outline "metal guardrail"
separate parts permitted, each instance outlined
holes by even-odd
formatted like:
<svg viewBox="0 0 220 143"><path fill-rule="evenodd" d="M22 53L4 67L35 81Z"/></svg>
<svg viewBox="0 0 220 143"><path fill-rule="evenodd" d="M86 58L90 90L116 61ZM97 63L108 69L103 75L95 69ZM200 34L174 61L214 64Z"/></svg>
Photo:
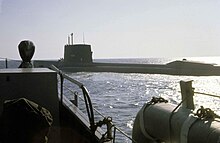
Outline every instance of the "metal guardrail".
<svg viewBox="0 0 220 143"><path fill-rule="evenodd" d="M0 59L6 60L5 61L5 68L8 68L8 60L9 59L5 58L0 57Z"/></svg>
<svg viewBox="0 0 220 143"><path fill-rule="evenodd" d="M75 80L63 72L53 65L52 64L51 69L57 72L60 76L60 86L61 90L60 92L61 98L61 102L62 104L63 96L63 87L65 86L64 83L64 79L66 79L72 83L73 83L79 87L80 88L81 88L83 95L84 98L81 98L85 103L86 108L88 116L90 123L91 130L94 134L98 126L100 127L104 124L108 125L107 126L107 130L105 134L104 133L103 138L106 134L108 138L106 139L109 139L113 141L113 143L115 143L116 135L116 131L120 132L120 133L134 143L136 143L136 141L132 139L132 138L119 128L115 125L113 124L111 120L108 120L106 123L106 119L109 119L109 117L106 118L103 114L93 107L92 104L90 97L86 88L83 84L76 80ZM95 123L94 118L94 114L93 110L103 118L103 121L99 121L98 123ZM73 91L69 88L65 87L76 96L74 98L75 102L76 101L74 104L78 105L77 101L78 101L77 97L78 95ZM113 130L113 136L111 135L112 133L112 128ZM105 142L104 140L103 142Z"/></svg>
<svg viewBox="0 0 220 143"><path fill-rule="evenodd" d="M4 63L4 67L3 66L2 64L2 68L4 68L8 69L6 68L11 68L8 66L15 67L14 62L16 62L20 64L20 62L22 61L13 59L2 57L0 57L0 61L3 62L4 60L5 65ZM11 64L10 65L10 63L11 63Z"/></svg>
<svg viewBox="0 0 220 143"><path fill-rule="evenodd" d="M66 79L75 84L82 90L83 94L86 107L89 120L90 124L90 126L92 133L95 133L95 129L94 126L95 128L94 116L92 103L90 97L86 88L83 84L75 80L69 76L63 73L63 72L53 65L50 67L57 72L60 76L61 82L60 81L61 87L60 85L61 90L60 93L61 91L60 95L61 99L61 103L63 103L63 87L64 79Z"/></svg>

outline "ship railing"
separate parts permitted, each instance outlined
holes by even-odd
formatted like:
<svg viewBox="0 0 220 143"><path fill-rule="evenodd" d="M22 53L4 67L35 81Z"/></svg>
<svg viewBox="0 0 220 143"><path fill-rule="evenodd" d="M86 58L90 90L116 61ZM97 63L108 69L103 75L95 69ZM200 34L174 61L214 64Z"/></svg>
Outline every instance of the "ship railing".
<svg viewBox="0 0 220 143"><path fill-rule="evenodd" d="M110 141L110 140L114 143L115 143L116 136L116 132L118 132L127 138L131 142L136 143L136 141L134 140L126 133L121 129L115 125L111 119L111 117L107 117L105 116L99 111L95 108L93 106L88 91L84 85L78 81L74 79L68 75L64 73L56 67L53 65L52 64L51 69L55 71L59 74L60 78L60 93L61 103L63 99L63 94L64 88L70 92L74 95L74 99L70 101L76 106L78 106L78 98L84 102L86 107L86 111L88 115L88 117L90 124L90 128L93 133L96 131L97 127L101 127L104 124L108 125L107 126L106 131L107 129L106 133L103 134L103 142ZM77 92L72 90L71 87L69 87L65 86L64 82L64 78L65 79L76 85L81 89L83 94L83 98L77 94L79 93ZM93 110L104 119L102 120L98 121L100 122L95 123L95 119Z"/></svg>
<svg viewBox="0 0 220 143"><path fill-rule="evenodd" d="M21 61L22 60L18 60L4 57L0 57L1 65L0 64L0 69L4 69L7 68L5 69L10 68L16 68L20 65Z"/></svg>
<svg viewBox="0 0 220 143"><path fill-rule="evenodd" d="M8 61L15 61L15 60L2 57L0 57L1 62L2 61L5 61L5 67L3 68L8 68Z"/></svg>
<svg viewBox="0 0 220 143"><path fill-rule="evenodd" d="M72 83L74 83L76 85L82 90L84 98L85 103L88 116L90 124L91 130L93 132L95 132L94 127L95 127L94 116L92 103L90 97L86 88L83 84L75 80L66 74L64 73L56 67L52 65L51 68L57 72L60 76L60 95L61 103L63 103L63 91L64 83L64 79L66 79ZM74 97L76 98L76 96ZM74 100L76 101L78 100Z"/></svg>
<svg viewBox="0 0 220 143"><path fill-rule="evenodd" d="M113 143L115 143L116 133L117 132L121 133L121 134L131 141L133 141L133 143L136 143L136 141L134 140L126 133L121 129L118 127L114 125L112 126L113 130ZM80 96L77 95L79 94L68 87L64 85L65 88L74 95L74 100L71 101L77 106L78 106L78 98L83 101L85 100ZM103 118L105 118L107 117L100 112L100 111L93 107L94 111L100 116Z"/></svg>

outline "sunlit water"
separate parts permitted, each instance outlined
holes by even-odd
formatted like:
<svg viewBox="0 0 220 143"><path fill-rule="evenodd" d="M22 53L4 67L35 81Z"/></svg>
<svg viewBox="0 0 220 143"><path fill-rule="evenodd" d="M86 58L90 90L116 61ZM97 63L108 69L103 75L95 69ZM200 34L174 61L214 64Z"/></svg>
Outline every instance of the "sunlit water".
<svg viewBox="0 0 220 143"><path fill-rule="evenodd" d="M180 90L180 86L179 82L182 80L193 80L193 86L196 92L211 93L211 94L220 95L220 76L176 76L155 74L115 73L93 73L80 72L76 73L67 73L72 77L80 81L86 86L89 91L94 107L106 116L111 116L115 124L131 136L134 120L137 113L143 105L145 103L151 100L152 97L163 97L171 103L178 104L181 100ZM198 109L201 105L206 108L210 108L220 115L219 105L220 101L219 99L202 95L195 95L195 104ZM122 136L117 135L116 142L131 142ZM136 62L143 63L144 59L135 61L137 59L132 59L130 62ZM161 63L161 58L159 62L153 59L154 62ZM128 59L124 59L123 62L129 61ZM112 62L116 62L116 59L113 59ZM152 63L149 60L148 63Z"/></svg>
<svg viewBox="0 0 220 143"><path fill-rule="evenodd" d="M89 91L94 107L106 116L111 116L115 124L121 128L127 133L131 135L133 123L136 115L145 102L150 101L153 96L157 97L161 96L168 100L171 103L178 104L181 100L179 81L182 80L193 80L193 86L195 89L195 91L220 95L220 77L216 76L205 77L183 76L174 76L154 74L142 74L104 73L88 73L80 72L78 73L73 73L69 75L83 83ZM207 108L210 108L214 110L218 113L220 100L217 98L213 98L202 95L195 95L195 103L197 107L202 105ZM126 140L124 137L124 143ZM122 140L122 138L118 139Z"/></svg>

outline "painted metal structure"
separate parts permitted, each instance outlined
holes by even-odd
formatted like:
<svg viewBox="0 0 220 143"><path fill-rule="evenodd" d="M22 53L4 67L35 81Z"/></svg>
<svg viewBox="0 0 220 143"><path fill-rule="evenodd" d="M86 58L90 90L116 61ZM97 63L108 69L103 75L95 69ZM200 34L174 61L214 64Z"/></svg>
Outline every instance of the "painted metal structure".
<svg viewBox="0 0 220 143"><path fill-rule="evenodd" d="M155 143L159 142L172 143L220 143L220 123L218 119L219 117L212 110L208 108L206 109L202 107L198 109L196 113L193 112L194 108L193 98L194 94L194 91L192 87L192 81L180 81L182 97L182 101L178 106L168 103L162 98L153 98L150 102L146 103L138 113L135 120L133 128L132 138L138 142L136 143Z"/></svg>

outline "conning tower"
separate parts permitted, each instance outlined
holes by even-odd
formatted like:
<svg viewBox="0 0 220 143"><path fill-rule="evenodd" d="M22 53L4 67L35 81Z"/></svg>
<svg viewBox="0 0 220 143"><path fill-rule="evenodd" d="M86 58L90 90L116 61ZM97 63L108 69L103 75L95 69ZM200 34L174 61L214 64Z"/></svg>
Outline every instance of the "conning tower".
<svg viewBox="0 0 220 143"><path fill-rule="evenodd" d="M73 39L73 32L71 35L71 44L70 42L70 38L68 35L68 43L69 44L65 45L64 50L64 62L65 66L70 66L78 64L84 64L91 63L93 62L92 57L91 45L85 44L74 44Z"/></svg>

